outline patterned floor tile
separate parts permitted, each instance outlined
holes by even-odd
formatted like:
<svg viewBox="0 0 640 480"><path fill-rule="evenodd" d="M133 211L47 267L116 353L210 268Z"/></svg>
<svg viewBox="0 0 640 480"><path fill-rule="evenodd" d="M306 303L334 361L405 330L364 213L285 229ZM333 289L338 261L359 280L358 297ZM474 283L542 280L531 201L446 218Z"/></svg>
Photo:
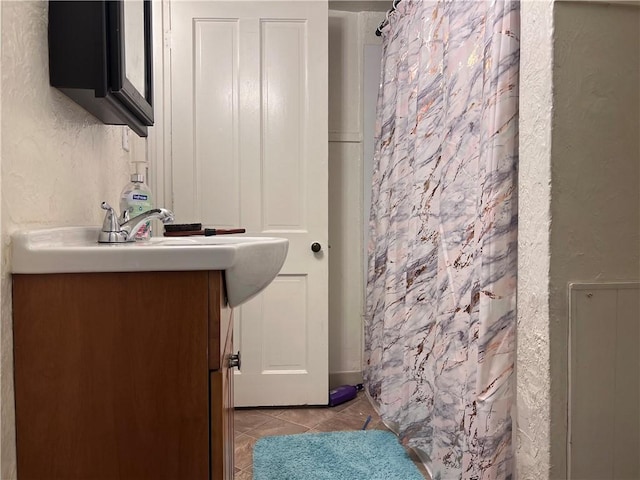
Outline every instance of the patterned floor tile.
<svg viewBox="0 0 640 480"><path fill-rule="evenodd" d="M253 466L253 449L256 439L245 434L239 434L241 435L236 435L234 449L234 465L236 469L245 469Z"/></svg>
<svg viewBox="0 0 640 480"><path fill-rule="evenodd" d="M358 418L352 416L337 414L335 417L320 423L314 427L314 430L322 432L338 431L359 430L364 426L364 421Z"/></svg>
<svg viewBox="0 0 640 480"><path fill-rule="evenodd" d="M244 433L258 439L265 436L282 435L294 434L306 432L309 428L304 426L293 423L280 418L272 418L259 426Z"/></svg>
<svg viewBox="0 0 640 480"><path fill-rule="evenodd" d="M234 480L251 480L253 479L253 475L250 471L242 470L237 470L234 474Z"/></svg>
<svg viewBox="0 0 640 480"><path fill-rule="evenodd" d="M239 409L235 411L234 420L234 427L237 434L246 432L263 424L272 418L271 416L267 415L261 411Z"/></svg>
<svg viewBox="0 0 640 480"><path fill-rule="evenodd" d="M321 423L334 417L337 413L331 409L326 407L324 408L295 408L286 410L277 417L286 420L290 422L310 428L312 428Z"/></svg>

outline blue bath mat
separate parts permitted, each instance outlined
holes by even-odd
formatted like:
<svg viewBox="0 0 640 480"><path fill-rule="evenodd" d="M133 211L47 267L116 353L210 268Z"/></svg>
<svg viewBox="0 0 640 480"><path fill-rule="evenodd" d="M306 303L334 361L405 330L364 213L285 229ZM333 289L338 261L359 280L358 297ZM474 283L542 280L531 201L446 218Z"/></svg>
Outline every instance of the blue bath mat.
<svg viewBox="0 0 640 480"><path fill-rule="evenodd" d="M393 433L379 430L361 431L346 431L263 437L256 442L253 455L253 480L389 480L393 479L412 480L425 480Z"/></svg>

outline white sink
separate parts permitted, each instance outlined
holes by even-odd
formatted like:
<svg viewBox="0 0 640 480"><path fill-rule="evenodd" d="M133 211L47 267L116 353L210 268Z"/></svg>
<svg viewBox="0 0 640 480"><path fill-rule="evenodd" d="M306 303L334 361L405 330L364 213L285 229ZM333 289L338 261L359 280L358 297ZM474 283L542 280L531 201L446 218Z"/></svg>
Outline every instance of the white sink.
<svg viewBox="0 0 640 480"><path fill-rule="evenodd" d="M63 227L16 232L12 237L12 272L26 274L98 272L224 270L228 302L233 307L240 305L259 293L273 280L280 270L287 255L288 239L269 237L252 237L239 235L223 236L155 237L148 241L119 244L98 244L97 240L100 229L96 227Z"/></svg>

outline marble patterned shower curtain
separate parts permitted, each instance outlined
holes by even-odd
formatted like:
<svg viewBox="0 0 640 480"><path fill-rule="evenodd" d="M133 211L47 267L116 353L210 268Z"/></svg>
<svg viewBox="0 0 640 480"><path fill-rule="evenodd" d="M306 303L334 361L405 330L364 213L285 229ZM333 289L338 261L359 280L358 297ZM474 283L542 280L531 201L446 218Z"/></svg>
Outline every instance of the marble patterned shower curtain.
<svg viewBox="0 0 640 480"><path fill-rule="evenodd" d="M518 123L519 5L516 1L445 0L437 2L402 0L383 32L383 68L376 131L365 329L365 388L387 424L399 434L403 442L416 450L435 479L508 479L513 477L512 416L514 393L517 202L516 196Z"/></svg>

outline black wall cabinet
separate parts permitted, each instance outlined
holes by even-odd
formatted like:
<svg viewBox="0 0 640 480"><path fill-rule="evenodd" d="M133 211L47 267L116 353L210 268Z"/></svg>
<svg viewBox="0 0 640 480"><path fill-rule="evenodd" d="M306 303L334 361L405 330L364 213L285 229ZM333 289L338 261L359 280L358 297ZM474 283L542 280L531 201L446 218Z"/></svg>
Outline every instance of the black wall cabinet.
<svg viewBox="0 0 640 480"><path fill-rule="evenodd" d="M114 125L127 125L140 136L147 136L147 126L153 125L153 106L151 8L151 0L125 0L59 1L50 0L49 5L49 56L50 84L60 90L104 123Z"/></svg>

